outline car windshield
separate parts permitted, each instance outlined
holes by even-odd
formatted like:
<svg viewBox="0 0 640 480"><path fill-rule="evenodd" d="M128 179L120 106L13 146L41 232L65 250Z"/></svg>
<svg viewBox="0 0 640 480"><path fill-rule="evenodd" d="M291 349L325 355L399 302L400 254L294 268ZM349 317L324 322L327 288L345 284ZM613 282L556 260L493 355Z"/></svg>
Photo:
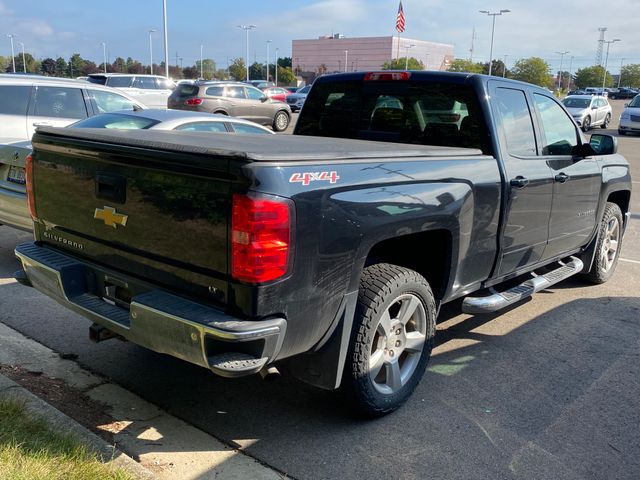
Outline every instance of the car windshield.
<svg viewBox="0 0 640 480"><path fill-rule="evenodd" d="M307 94L311 88L311 87L309 84L301 89L297 90L296 94L297 93L304 94Z"/></svg>
<svg viewBox="0 0 640 480"><path fill-rule="evenodd" d="M108 113L110 114L100 114L75 123L69 126L72 128L97 128L120 129L147 129L159 123L160 121L148 118L124 114Z"/></svg>
<svg viewBox="0 0 640 480"><path fill-rule="evenodd" d="M629 105L627 106L636 108L640 107L640 96L636 96L629 104Z"/></svg>
<svg viewBox="0 0 640 480"><path fill-rule="evenodd" d="M588 108L590 104L591 100L592 99L574 98L567 97L562 101L566 108Z"/></svg>

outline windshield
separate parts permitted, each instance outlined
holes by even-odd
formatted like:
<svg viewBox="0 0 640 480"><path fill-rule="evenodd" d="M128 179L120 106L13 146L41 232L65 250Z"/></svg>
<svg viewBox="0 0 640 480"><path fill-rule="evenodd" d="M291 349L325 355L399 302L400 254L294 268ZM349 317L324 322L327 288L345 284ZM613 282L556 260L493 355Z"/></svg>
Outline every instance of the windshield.
<svg viewBox="0 0 640 480"><path fill-rule="evenodd" d="M477 148L486 153L492 152L486 126L477 96L472 87L465 85L420 81L407 81L399 82L348 80L348 81L317 83L305 101L305 114L299 117L295 132L299 135L309 135L431 145Z"/></svg>
<svg viewBox="0 0 640 480"><path fill-rule="evenodd" d="M630 102L628 106L637 108L640 107L640 95L637 96Z"/></svg>
<svg viewBox="0 0 640 480"><path fill-rule="evenodd" d="M110 113L108 114L102 114L82 120L71 125L70 128L97 128L120 129L147 129L159 123L159 121L149 118L124 114L118 114Z"/></svg>
<svg viewBox="0 0 640 480"><path fill-rule="evenodd" d="M561 102L568 108L588 108L590 104L591 100L592 99L574 98L567 97Z"/></svg>
<svg viewBox="0 0 640 480"><path fill-rule="evenodd" d="M299 90L298 89L296 93L305 94L309 93L310 89L311 89L311 85L308 85Z"/></svg>

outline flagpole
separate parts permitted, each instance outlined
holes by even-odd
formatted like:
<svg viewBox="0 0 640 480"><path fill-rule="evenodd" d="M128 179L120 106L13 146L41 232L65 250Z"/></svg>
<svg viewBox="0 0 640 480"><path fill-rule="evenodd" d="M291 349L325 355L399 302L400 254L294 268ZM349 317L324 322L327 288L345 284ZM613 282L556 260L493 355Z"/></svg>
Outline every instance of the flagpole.
<svg viewBox="0 0 640 480"><path fill-rule="evenodd" d="M399 60L399 55L400 41L400 33L398 33L397 50L396 60Z"/></svg>

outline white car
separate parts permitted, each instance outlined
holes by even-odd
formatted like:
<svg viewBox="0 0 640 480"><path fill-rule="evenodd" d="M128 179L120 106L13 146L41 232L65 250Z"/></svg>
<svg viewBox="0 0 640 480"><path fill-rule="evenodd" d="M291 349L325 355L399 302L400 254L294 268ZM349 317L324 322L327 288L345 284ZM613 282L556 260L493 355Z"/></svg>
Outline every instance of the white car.
<svg viewBox="0 0 640 480"><path fill-rule="evenodd" d="M151 108L167 108L167 101L176 85L173 81L158 75L136 74L106 73L97 73L88 75L87 81L93 83L104 85L121 90Z"/></svg>
<svg viewBox="0 0 640 480"><path fill-rule="evenodd" d="M618 132L621 135L625 135L628 133L640 133L640 95L636 95L631 101L630 103L626 104L624 109L620 117Z"/></svg>
<svg viewBox="0 0 640 480"><path fill-rule="evenodd" d="M608 101L605 97L593 95L569 95L562 100L563 105L572 116L576 123L585 133L595 126L599 126L604 129L608 127L612 116L612 108Z"/></svg>
<svg viewBox="0 0 640 480"><path fill-rule="evenodd" d="M30 140L37 126L48 126L63 127L80 120L100 113L125 110L138 110L146 108L145 104L134 99L126 94L110 88L77 80L33 75L0 74L0 143L6 144L12 142Z"/></svg>

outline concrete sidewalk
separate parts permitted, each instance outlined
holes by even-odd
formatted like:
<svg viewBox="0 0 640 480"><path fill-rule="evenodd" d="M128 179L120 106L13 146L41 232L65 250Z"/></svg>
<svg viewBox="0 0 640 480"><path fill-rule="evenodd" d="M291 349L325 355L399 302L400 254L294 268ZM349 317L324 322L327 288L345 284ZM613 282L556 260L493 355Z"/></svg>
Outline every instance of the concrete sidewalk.
<svg viewBox="0 0 640 480"><path fill-rule="evenodd" d="M19 367L25 371L63 381L56 384L83 396L97 405L104 405L103 417L105 413L113 420L105 425L81 425L12 381L0 374L0 394L13 396L25 400L28 408L36 412L57 427L71 431L100 455L104 459L109 459L120 467L127 468L140 477L178 480L237 479L280 480L286 476L258 462L245 454L226 445L200 430L170 415L128 391L89 372L70 360L62 359L57 353L12 329L0 322L0 365ZM113 435L115 447L90 431L87 427L108 432Z"/></svg>

